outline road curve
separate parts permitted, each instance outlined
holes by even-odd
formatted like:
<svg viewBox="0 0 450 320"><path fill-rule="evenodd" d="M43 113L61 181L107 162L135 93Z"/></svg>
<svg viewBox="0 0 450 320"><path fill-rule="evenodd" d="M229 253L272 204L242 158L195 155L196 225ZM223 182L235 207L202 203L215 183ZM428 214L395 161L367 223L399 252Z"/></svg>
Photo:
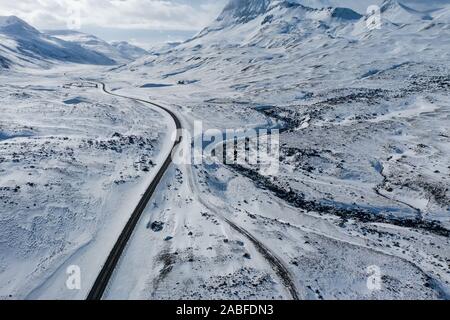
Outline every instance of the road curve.
<svg viewBox="0 0 450 320"><path fill-rule="evenodd" d="M171 150L172 151L167 158L151 183L148 187L123 230L109 255L88 295L87 300L101 300L112 275L129 240L142 214L160 182L172 162L172 153L182 141L181 131L182 127L181 122L175 114L170 110L158 104L148 101L142 99L125 96L108 91L105 84L101 82L99 82L104 93L122 98L140 102L154 106L161 109L170 115L176 124L177 132L177 136Z"/></svg>
<svg viewBox="0 0 450 320"><path fill-rule="evenodd" d="M151 105L161 109L169 114L175 122L177 130L177 136L171 150L171 154L167 158L150 185L147 189L118 239L114 247L110 253L89 294L86 300L101 300L111 277L130 238L142 214L160 182L165 173L172 162L172 153L182 141L181 131L182 127L181 122L175 114L170 110L158 104L142 99L125 96L108 91L104 83L99 82L104 93L126 99L128 99ZM283 284L287 289L294 300L300 299L295 284L290 273L281 260L264 245L246 230L224 217L221 218L236 231L249 239L255 246L257 250L269 263L275 272L281 279Z"/></svg>

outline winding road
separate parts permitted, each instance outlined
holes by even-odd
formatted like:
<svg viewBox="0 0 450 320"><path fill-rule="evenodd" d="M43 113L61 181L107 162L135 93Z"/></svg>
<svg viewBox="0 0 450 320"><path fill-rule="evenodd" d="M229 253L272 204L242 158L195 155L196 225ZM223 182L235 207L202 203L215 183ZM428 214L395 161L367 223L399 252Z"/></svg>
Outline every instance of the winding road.
<svg viewBox="0 0 450 320"><path fill-rule="evenodd" d="M181 122L175 114L170 110L158 104L141 99L135 98L113 93L107 90L105 83L100 82L102 91L106 94L147 104L154 106L161 109L169 114L175 122L177 130L177 136L171 150L172 151L166 159L153 180L145 192L118 239L108 257L88 295L87 300L101 300L111 277L130 238L142 214L153 195L162 178L172 162L172 156L173 152L182 141L181 131L182 127Z"/></svg>
<svg viewBox="0 0 450 320"><path fill-rule="evenodd" d="M98 81L103 92L106 94L147 104L159 108L170 115L176 125L177 132L177 136L169 154L141 199L115 244L89 293L87 300L101 300L107 287L113 273L146 207L167 170L172 163L172 155L181 142L183 138L181 134L182 124L178 117L169 109L153 102L142 99L127 96L114 93L107 90L105 83ZM257 250L269 264L282 281L283 285L291 295L292 299L297 300L300 298L296 288L295 282L292 276L282 260L272 251L249 232L223 216L217 215L233 229L244 236L251 241Z"/></svg>

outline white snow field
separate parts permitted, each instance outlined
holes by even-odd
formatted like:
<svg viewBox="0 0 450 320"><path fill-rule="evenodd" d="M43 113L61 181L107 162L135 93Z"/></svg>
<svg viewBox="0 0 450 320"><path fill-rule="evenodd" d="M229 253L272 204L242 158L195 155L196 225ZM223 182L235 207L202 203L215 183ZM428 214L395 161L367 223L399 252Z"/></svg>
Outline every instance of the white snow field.
<svg viewBox="0 0 450 320"><path fill-rule="evenodd" d="M450 33L450 5L436 0L413 8L395 0L380 1L381 28L374 28L361 1L318 1L232 0L216 20L186 43L164 47L157 55L147 55L117 66L90 66L52 61L50 70L17 66L8 56L8 68L0 69L1 106L0 137L0 297L6 299L81 299L85 298L119 234L170 147L174 126L169 116L150 106L106 95L95 84L103 81L113 93L149 100L167 106L181 119L183 128L192 132L196 121L202 121L203 129L230 129L281 128L279 172L262 176L258 166L217 163L171 165L146 209L121 258L103 297L112 299L450 299ZM82 267L82 289L74 292L66 287L66 268L72 264ZM376 270L380 287L370 286Z"/></svg>
<svg viewBox="0 0 450 320"><path fill-rule="evenodd" d="M99 270L144 190L152 179L155 171L169 151L164 144L167 132L173 129L166 116L146 106L126 100L105 95L94 84L79 80L79 76L62 76L62 69L52 74L10 74L1 77L0 162L0 252L0 298L71 298L84 299L89 287L83 285L81 291L69 291L65 286L67 266L78 265L83 271L83 283L92 283ZM78 73L88 74L93 70L77 67Z"/></svg>

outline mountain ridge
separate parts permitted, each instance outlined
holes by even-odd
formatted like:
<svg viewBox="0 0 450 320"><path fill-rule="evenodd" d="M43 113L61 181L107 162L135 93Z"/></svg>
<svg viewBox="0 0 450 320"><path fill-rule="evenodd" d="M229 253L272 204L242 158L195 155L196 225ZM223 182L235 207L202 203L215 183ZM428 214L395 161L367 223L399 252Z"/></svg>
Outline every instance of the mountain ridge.
<svg viewBox="0 0 450 320"><path fill-rule="evenodd" d="M46 33L59 39L77 44L86 49L100 53L112 59L118 63L125 63L140 57L144 55L148 54L145 50L130 44L124 41L117 43L110 43L96 36L87 33L71 30L47 30Z"/></svg>
<svg viewBox="0 0 450 320"><path fill-rule="evenodd" d="M240 2L236 0L232 0L224 9L217 19L209 26L205 28L192 39L187 42L198 39L213 33L238 27L242 28L249 23L254 23L252 30L246 30L246 32L258 33L258 30L265 33L270 25L279 25L279 30L275 33L280 34L291 32L299 26L303 22L310 24L318 24L331 29L333 28L326 23L345 26L345 22L360 20L363 16L351 9L342 7L332 7L314 8L305 6L300 3L290 0L267 0L257 5L258 1L254 0L245 0ZM240 3L237 7L236 3Z"/></svg>
<svg viewBox="0 0 450 320"><path fill-rule="evenodd" d="M16 16L10 16L6 17L0 17L0 37L1 43L0 52L3 68L9 68L13 66L26 67L43 67L47 68L56 62L104 65L113 65L117 63L105 55L94 51L88 50L75 43L68 42L51 36L41 32Z"/></svg>

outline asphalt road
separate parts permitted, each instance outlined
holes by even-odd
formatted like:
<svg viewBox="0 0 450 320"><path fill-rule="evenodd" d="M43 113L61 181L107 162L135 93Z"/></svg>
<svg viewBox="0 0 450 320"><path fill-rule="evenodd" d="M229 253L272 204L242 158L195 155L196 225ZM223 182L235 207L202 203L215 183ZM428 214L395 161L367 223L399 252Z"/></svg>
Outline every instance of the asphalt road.
<svg viewBox="0 0 450 320"><path fill-rule="evenodd" d="M181 131L182 127L181 123L177 116L170 110L158 104L145 100L117 94L108 91L104 83L100 83L102 89L104 93L126 99L128 99L151 105L161 109L169 114L175 122L177 130L177 136L171 150L172 151L167 158L151 183L148 187L140 201L123 230L109 255L88 295L87 300L101 300L111 277L130 238L142 214L153 195L162 178L171 164L172 162L172 153L182 141Z"/></svg>

